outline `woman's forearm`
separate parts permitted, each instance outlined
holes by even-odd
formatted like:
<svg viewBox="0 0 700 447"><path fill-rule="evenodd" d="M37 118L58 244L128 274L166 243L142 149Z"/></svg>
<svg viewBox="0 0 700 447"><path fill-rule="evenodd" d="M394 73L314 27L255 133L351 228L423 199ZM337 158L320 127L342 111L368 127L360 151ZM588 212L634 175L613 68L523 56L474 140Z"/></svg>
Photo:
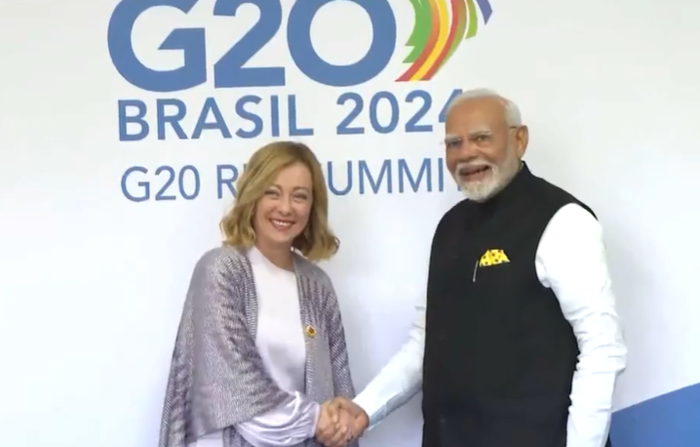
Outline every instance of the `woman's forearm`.
<svg viewBox="0 0 700 447"><path fill-rule="evenodd" d="M301 393L296 392L291 399L275 409L242 423L235 425L236 431L247 441L255 447L286 447L296 445L310 438L315 437L321 406Z"/></svg>

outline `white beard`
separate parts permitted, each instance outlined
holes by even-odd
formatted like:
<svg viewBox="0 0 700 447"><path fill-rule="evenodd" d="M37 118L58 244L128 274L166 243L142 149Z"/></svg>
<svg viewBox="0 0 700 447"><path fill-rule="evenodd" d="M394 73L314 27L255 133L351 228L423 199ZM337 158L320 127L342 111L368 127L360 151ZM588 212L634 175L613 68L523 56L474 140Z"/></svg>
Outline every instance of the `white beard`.
<svg viewBox="0 0 700 447"><path fill-rule="evenodd" d="M503 189L512 179L518 171L520 166L520 161L515 155L514 151L509 148L509 156L499 165L494 164L483 161L477 161L481 165L490 167L490 175L486 178L480 181L464 182L458 174L459 170L464 165L458 164L454 176L455 180L460 187L463 194L470 200L477 202L483 202L491 198Z"/></svg>
<svg viewBox="0 0 700 447"><path fill-rule="evenodd" d="M495 170L499 168L491 167L492 171L487 179L476 182L463 182L458 176L457 180L463 194L472 201L481 202L485 201L494 195L500 188L500 174Z"/></svg>

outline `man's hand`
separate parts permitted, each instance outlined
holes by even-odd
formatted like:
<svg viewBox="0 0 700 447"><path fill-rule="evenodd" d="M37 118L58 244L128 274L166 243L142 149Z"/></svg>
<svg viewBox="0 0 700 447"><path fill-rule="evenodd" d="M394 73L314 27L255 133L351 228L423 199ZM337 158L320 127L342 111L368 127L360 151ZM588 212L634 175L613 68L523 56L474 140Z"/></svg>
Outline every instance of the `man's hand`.
<svg viewBox="0 0 700 447"><path fill-rule="evenodd" d="M358 406L353 402L346 398L338 397L323 404L322 411L317 430L317 439L327 447L343 447L361 436L369 424L369 419L366 413Z"/></svg>
<svg viewBox="0 0 700 447"><path fill-rule="evenodd" d="M343 397L336 397L332 402L331 411L337 410L340 412L344 412L350 416L352 420L352 432L355 439L360 437L368 427L369 423L369 418L365 411L362 408L352 401Z"/></svg>
<svg viewBox="0 0 700 447"><path fill-rule="evenodd" d="M323 404L321 408L321 414L318 423L316 433L316 437L321 443L327 447L345 447L353 438L352 428L353 422L350 416L332 400Z"/></svg>

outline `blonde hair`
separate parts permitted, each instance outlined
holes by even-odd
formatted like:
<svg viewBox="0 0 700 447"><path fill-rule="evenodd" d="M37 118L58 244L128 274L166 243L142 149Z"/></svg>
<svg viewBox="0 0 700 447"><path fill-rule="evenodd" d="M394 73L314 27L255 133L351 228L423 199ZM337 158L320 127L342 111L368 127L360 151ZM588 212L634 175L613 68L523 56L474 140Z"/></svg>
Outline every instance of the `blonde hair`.
<svg viewBox="0 0 700 447"><path fill-rule="evenodd" d="M225 245L248 247L255 245L256 237L253 221L258 201L262 198L266 190L274 181L281 170L300 162L310 170L312 181L312 205L308 224L304 230L293 242L292 246L312 262L331 258L339 249L339 241L329 228L328 219L328 196L326 183L319 161L309 147L301 143L286 141L281 141L268 144L257 150L251 157L244 171L236 184L237 196L233 207L224 217L220 223Z"/></svg>

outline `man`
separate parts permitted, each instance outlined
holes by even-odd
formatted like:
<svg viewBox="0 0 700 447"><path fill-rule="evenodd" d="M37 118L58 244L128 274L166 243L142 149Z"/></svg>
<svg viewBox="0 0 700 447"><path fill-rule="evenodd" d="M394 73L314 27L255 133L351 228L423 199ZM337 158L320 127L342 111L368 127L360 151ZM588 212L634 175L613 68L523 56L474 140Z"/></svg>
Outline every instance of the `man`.
<svg viewBox="0 0 700 447"><path fill-rule="evenodd" d="M436 229L432 245L427 292L427 314L421 312L407 344L353 402L337 399L335 408L355 418L354 433L376 424L416 393L422 382L424 427L422 447L608 447L613 392L617 376L625 369L626 352L608 272L601 227L591 209L567 192L533 175L522 159L528 144L528 131L515 104L492 91L478 90L464 93L453 101L446 116L446 164L467 198L447 212Z"/></svg>

